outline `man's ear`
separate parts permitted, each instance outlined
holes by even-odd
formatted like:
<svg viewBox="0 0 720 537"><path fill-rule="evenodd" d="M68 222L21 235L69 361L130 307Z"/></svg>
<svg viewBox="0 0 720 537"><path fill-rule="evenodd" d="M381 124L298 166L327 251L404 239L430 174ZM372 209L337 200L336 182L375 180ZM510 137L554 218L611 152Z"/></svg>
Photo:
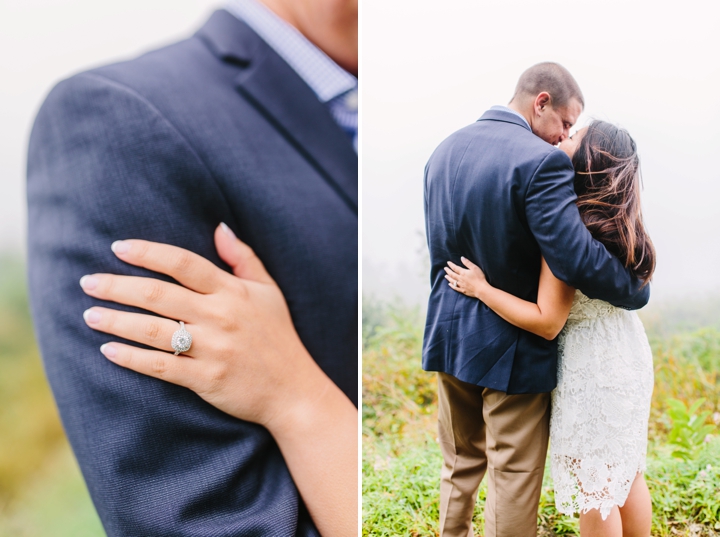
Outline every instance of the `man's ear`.
<svg viewBox="0 0 720 537"><path fill-rule="evenodd" d="M534 103L534 110L536 115L540 115L547 107L551 106L551 97L549 93L545 92L540 92L536 97Z"/></svg>

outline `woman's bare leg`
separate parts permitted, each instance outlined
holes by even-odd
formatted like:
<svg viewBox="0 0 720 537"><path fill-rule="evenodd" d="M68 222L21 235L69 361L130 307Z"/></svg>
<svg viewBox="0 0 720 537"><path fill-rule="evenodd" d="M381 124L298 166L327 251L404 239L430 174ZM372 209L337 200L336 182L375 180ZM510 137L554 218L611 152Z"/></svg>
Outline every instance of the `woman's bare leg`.
<svg viewBox="0 0 720 537"><path fill-rule="evenodd" d="M623 528L619 510L616 505L604 521L598 509L593 509L585 513L580 513L580 533L581 537L623 537Z"/></svg>
<svg viewBox="0 0 720 537"><path fill-rule="evenodd" d="M628 497L623 507L619 509L622 522L623 537L649 537L651 532L652 512L651 497L642 473L638 473L632 484Z"/></svg>
<svg viewBox="0 0 720 537"><path fill-rule="evenodd" d="M603 521L599 511L595 509L580 515L580 537L650 537L652 515L651 498L643 475L638 473L634 480L624 506L619 508L614 506L607 519Z"/></svg>

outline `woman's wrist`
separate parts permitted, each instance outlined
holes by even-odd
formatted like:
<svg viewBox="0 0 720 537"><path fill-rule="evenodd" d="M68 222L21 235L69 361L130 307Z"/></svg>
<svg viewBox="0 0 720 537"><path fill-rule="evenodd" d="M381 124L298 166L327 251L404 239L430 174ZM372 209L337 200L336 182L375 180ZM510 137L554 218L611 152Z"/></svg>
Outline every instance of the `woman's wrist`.
<svg viewBox="0 0 720 537"><path fill-rule="evenodd" d="M490 287L487 281L482 281L475 285L473 289L473 296L479 300L485 302L487 295L487 293Z"/></svg>
<svg viewBox="0 0 720 537"><path fill-rule="evenodd" d="M303 357L294 356L296 363L302 364L291 377L290 384L278 388L280 392L284 392L282 397L273 396L261 424L278 440L299 434L325 410L327 398L335 391L340 391L332 381L318 366L303 347L302 351Z"/></svg>
<svg viewBox="0 0 720 537"><path fill-rule="evenodd" d="M320 534L326 536L350 537L357 534L358 445L357 410L353 404L319 367L315 366L302 381L298 380L297 387L286 399L287 405L278 411L266 426L279 448L301 496Z"/></svg>

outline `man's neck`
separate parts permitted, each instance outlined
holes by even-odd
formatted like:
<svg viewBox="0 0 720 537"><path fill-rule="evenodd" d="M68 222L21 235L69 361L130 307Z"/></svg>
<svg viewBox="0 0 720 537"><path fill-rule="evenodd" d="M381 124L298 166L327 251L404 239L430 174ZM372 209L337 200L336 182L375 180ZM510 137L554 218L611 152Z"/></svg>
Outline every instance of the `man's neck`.
<svg viewBox="0 0 720 537"><path fill-rule="evenodd" d="M302 33L302 31L294 14L286 2L274 0L257 0L281 18L293 26Z"/></svg>
<svg viewBox="0 0 720 537"><path fill-rule="evenodd" d="M532 121L531 123L532 115L528 109L527 111L527 107L523 107L514 101L512 101L506 106L521 115L527 122L532 128Z"/></svg>

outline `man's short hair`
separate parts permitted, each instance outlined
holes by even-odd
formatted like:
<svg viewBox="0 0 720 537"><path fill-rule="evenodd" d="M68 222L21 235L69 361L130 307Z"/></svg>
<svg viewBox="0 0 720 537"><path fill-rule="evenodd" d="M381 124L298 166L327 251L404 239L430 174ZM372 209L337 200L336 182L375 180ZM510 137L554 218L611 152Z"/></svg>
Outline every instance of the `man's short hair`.
<svg viewBox="0 0 720 537"><path fill-rule="evenodd" d="M555 62L542 62L527 69L519 78L512 100L522 94L534 97L543 92L547 92L551 98L551 104L554 108L567 106L570 100L576 98L584 109L584 98L578 84L568 70Z"/></svg>

